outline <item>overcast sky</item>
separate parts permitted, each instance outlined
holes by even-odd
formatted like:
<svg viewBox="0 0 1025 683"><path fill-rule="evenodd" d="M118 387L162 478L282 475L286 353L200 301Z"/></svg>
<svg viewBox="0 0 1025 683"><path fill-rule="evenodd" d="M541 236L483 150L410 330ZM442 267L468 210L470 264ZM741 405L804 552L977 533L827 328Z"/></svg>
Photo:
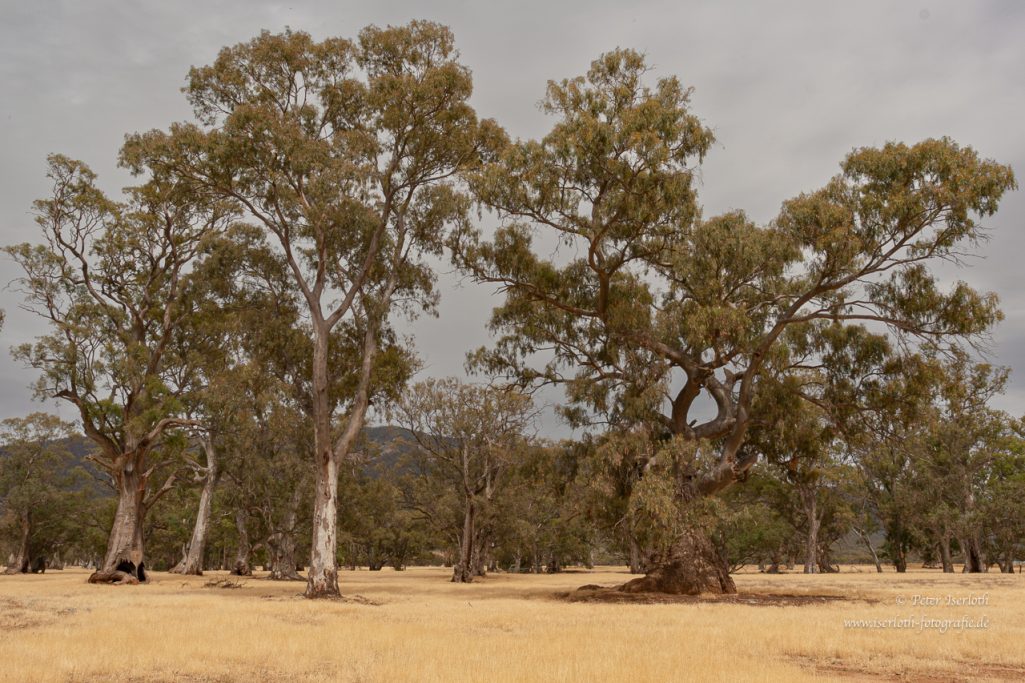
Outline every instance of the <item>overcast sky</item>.
<svg viewBox="0 0 1025 683"><path fill-rule="evenodd" d="M400 24L419 17L451 26L464 61L474 72L474 105L482 116L495 118L516 137L541 137L552 124L536 107L548 80L581 75L600 53L619 46L645 51L657 75L674 74L694 88L693 109L714 130L719 141L702 168L700 192L705 215L741 208L758 221L771 221L785 198L820 187L837 170L840 159L854 147L948 135L1013 168L1025 184L1025 2L764 2L699 4L690 2L345 2L152 1L0 0L0 244L37 240L29 204L46 193L45 156L55 151L86 161L99 174L101 186L113 193L129 181L114 161L124 133L166 126L191 114L180 90L190 66L211 63L220 47L247 40L262 30L303 29L316 37L353 36L367 24ZM1025 413L1025 295L1022 291L1025 201L1021 190L1006 196L999 214L988 222L993 237L970 268L954 276L1000 295L1007 318L995 334L994 361L1012 368L1012 388L998 405L1018 415ZM411 330L431 375L461 375L464 352L489 341L484 325L494 300L490 289L464 284L451 274L442 276L441 319L419 321ZM19 308L19 295L7 288L0 295L8 319L0 336L0 417L18 416L41 407L31 401L32 372L18 366L6 352L10 346L33 339L44 328ZM18 275L13 264L2 256L0 282L5 284Z"/></svg>

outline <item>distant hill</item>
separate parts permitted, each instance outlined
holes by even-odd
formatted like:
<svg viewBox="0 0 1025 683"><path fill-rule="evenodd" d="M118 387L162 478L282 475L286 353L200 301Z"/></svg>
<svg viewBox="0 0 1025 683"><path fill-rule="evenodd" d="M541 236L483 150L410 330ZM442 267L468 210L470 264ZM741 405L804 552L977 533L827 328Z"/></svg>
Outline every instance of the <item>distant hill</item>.
<svg viewBox="0 0 1025 683"><path fill-rule="evenodd" d="M366 473L373 476L376 470L389 470L402 467L402 459L416 450L415 440L411 431L401 427L390 425L364 427L363 436L365 446L359 450L359 454L364 460Z"/></svg>
<svg viewBox="0 0 1025 683"><path fill-rule="evenodd" d="M367 474L374 476L376 471L400 467L403 457L413 452L416 448L412 433L405 428L390 425L368 427L364 429L362 446L358 447L354 455L363 461ZM115 495L109 483L109 476L87 457L97 450L92 441L84 435L75 435L64 439L63 444L73 456L68 464L67 472L79 466L88 473L85 485L91 488L97 495L105 497Z"/></svg>

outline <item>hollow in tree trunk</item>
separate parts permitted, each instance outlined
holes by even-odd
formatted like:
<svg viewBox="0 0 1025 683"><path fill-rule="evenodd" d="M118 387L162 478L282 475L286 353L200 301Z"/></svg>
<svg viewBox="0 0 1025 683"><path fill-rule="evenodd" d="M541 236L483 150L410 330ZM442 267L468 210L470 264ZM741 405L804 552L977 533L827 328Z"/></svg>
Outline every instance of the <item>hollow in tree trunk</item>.
<svg viewBox="0 0 1025 683"><path fill-rule="evenodd" d="M143 522L145 515L145 482L134 465L136 459L128 458L128 465L115 476L118 494L118 502L104 560L101 568L88 579L92 583L130 583L146 581L143 540Z"/></svg>

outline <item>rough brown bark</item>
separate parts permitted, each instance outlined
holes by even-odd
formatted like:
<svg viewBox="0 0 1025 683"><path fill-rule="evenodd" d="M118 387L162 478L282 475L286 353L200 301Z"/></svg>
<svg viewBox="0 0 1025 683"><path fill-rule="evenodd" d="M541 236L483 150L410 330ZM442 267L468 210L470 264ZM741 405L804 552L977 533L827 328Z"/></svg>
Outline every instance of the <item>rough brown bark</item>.
<svg viewBox="0 0 1025 683"><path fill-rule="evenodd" d="M295 531L301 492L297 487L291 496L283 525L279 530L268 538L267 545L270 554L271 566L268 578L272 580L304 580L297 571Z"/></svg>
<svg viewBox="0 0 1025 683"><path fill-rule="evenodd" d="M680 536L665 557L658 558L652 563L653 567L645 576L634 579L621 586L620 590L633 593L644 592L691 595L706 593L719 594L736 594L736 586L729 574L727 564L707 535L693 528Z"/></svg>
<svg viewBox="0 0 1025 683"><path fill-rule="evenodd" d="M138 469L130 464L115 476L118 493L118 502L103 564L99 573L110 573L127 564L133 565L128 572L136 579L145 580L145 573L138 568L144 565L143 524L145 513L145 482L139 474ZM131 464L134 459L128 459Z"/></svg>
<svg viewBox="0 0 1025 683"><path fill-rule="evenodd" d="M895 568L898 573L905 573L907 569L907 557L905 545L898 541L895 546L895 551L893 560Z"/></svg>
<svg viewBox="0 0 1025 683"><path fill-rule="evenodd" d="M817 513L817 495L813 488L805 488L801 491L808 527L806 541L806 554L804 566L804 574L818 573L818 536L821 520Z"/></svg>
<svg viewBox="0 0 1025 683"><path fill-rule="evenodd" d="M954 571L950 545L951 540L949 536L942 536L939 543L939 547L943 573L953 573Z"/></svg>
<svg viewBox="0 0 1025 683"><path fill-rule="evenodd" d="M983 558L981 546L976 536L970 536L963 541L965 560L963 571L965 573L982 573L986 571L988 567Z"/></svg>
<svg viewBox="0 0 1025 683"><path fill-rule="evenodd" d="M467 503L464 513L464 521L462 533L460 539L459 556L454 568L452 582L461 583L471 583L474 577L472 561L473 550L474 522L475 507L471 498Z"/></svg>
<svg viewBox="0 0 1025 683"><path fill-rule="evenodd" d="M252 569L250 563L251 544L249 538L245 511L240 508L235 512L235 524L239 539L235 560L231 570L231 574L239 576L252 576Z"/></svg>

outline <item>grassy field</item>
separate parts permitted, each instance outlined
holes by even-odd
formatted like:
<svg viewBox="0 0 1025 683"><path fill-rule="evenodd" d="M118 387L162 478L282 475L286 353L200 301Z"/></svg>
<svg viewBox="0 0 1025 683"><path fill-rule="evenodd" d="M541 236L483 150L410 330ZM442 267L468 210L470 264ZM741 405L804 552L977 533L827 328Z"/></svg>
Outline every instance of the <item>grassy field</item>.
<svg viewBox="0 0 1025 683"><path fill-rule="evenodd" d="M303 585L246 578L238 589L206 586L224 573L189 578L159 573L144 587L86 585L86 571L77 569L26 576L0 576L0 679L15 681L446 681L734 681L887 680L932 681L1025 680L1025 576L942 574L925 570L900 575L847 567L838 575L740 573L736 578L742 596L735 602L700 601L670 604L612 604L568 601L559 595L585 584L615 585L630 577L614 569L540 576L498 574L471 585L449 584L447 569L416 568L403 572L343 572L347 601L313 602L299 598ZM949 596L954 602L972 599L985 604L946 604ZM975 628L959 626L966 616Z"/></svg>

